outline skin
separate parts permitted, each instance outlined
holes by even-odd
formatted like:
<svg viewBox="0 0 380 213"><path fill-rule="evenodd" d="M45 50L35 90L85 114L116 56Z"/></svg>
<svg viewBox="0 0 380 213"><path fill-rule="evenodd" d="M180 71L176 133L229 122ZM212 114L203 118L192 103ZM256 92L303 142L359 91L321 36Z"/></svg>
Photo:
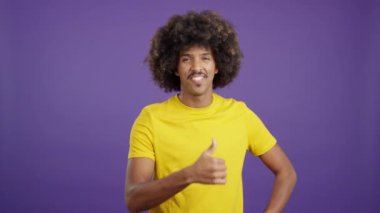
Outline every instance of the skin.
<svg viewBox="0 0 380 213"><path fill-rule="evenodd" d="M271 196L264 213L277 213L282 212L291 195L297 181L297 175L295 169L286 155L279 145L275 145L271 150L260 156L261 161L271 170L275 177Z"/></svg>
<svg viewBox="0 0 380 213"><path fill-rule="evenodd" d="M127 206L131 213L146 210L156 206L162 203L191 184L195 183L208 184L225 184L227 173L225 162L223 159L214 157L213 154L217 146L217 142L213 139L209 148L204 151L199 157L195 163L159 180L153 180L155 169L155 163L152 159L146 158L132 158L128 160L126 179L125 197ZM211 104L213 91L212 83L214 77L218 72L215 61L209 49L199 46L193 46L184 50L180 54L176 75L180 78L181 83L180 88L179 98L185 105L198 108L207 106ZM284 208L294 188L297 178L296 172L286 155L278 145L259 157L261 160L273 173L275 178L271 197L265 211L266 213L281 212Z"/></svg>

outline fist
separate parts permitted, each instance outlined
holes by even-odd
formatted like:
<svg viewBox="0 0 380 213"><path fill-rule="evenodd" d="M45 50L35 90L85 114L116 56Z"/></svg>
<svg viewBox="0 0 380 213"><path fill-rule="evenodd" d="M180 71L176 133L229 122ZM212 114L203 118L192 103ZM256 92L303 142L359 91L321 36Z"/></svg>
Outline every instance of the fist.
<svg viewBox="0 0 380 213"><path fill-rule="evenodd" d="M213 154L217 148L217 144L215 139L213 137L210 147L206 149L192 166L192 173L193 177L192 178L195 183L212 184L226 184L226 168L224 159L215 157L213 157Z"/></svg>

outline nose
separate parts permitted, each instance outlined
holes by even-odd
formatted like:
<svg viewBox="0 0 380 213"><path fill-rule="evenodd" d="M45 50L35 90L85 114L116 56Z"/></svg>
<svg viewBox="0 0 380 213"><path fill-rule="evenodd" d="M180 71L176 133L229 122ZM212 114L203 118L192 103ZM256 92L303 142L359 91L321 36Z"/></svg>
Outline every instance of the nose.
<svg viewBox="0 0 380 213"><path fill-rule="evenodd" d="M192 65L191 67L192 71L201 71L202 69L202 64L200 59L194 58L193 62L192 60Z"/></svg>

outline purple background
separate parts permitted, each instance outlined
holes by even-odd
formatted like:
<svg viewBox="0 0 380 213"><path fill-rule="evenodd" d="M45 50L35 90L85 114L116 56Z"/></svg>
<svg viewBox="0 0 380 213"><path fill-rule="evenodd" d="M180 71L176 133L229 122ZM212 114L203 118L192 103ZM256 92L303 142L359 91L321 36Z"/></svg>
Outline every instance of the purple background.
<svg viewBox="0 0 380 213"><path fill-rule="evenodd" d="M110 0L53 1L1 0L0 5L0 86L1 90L0 109L0 212L127 212L124 203L124 182L128 148L129 133L132 123L144 105L164 100L172 94L165 94L152 83L147 66L143 63L153 33L173 14L181 14L189 10L213 9L218 11L235 25L239 35L241 47L245 55L240 75L229 87L218 91L221 95L245 101L264 121L292 160L298 172L299 180L293 196L285 212L379 212L380 190L380 145L380 64L380 2L375 0L330 0L314 1L308 0L202 1L124 1ZM262 212L269 196L273 177L257 158L248 155L244 171L246 212Z"/></svg>

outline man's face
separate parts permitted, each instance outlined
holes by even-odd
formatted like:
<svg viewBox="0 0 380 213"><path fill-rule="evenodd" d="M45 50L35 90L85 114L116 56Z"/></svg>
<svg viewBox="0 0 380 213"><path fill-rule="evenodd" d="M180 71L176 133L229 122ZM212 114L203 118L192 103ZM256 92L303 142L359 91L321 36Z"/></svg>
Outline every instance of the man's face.
<svg viewBox="0 0 380 213"><path fill-rule="evenodd" d="M207 94L212 94L213 81L214 75L218 72L214 58L210 49L197 45L191 47L180 52L179 60L176 74L180 79L180 85L181 93L184 95L199 96Z"/></svg>

